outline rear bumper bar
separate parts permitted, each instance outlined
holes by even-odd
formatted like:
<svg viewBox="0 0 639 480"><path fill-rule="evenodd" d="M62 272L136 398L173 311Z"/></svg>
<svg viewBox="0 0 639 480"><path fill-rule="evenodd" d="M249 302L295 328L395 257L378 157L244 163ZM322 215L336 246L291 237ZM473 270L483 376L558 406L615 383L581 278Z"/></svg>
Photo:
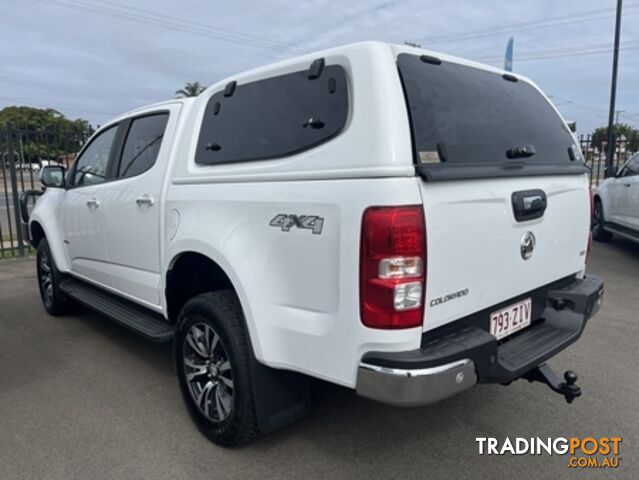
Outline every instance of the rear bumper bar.
<svg viewBox="0 0 639 480"><path fill-rule="evenodd" d="M469 388L477 383L476 368L474 362L469 359L462 359L448 364L420 369L407 369L384 367L370 364L363 362L359 365L357 383L357 393L362 396L392 405L403 406L418 406L437 402Z"/></svg>
<svg viewBox="0 0 639 480"><path fill-rule="evenodd" d="M598 310L602 302L603 282L599 277L589 275L559 288L550 289L547 294L547 305L538 321L500 343L487 329L488 319L485 328L465 325L458 328L448 328L424 341L420 349L403 352L370 352L364 355L358 369L356 392L361 396L397 406L415 406L433 403L461 392L478 383L508 383L521 377L573 343L580 337L587 322Z"/></svg>

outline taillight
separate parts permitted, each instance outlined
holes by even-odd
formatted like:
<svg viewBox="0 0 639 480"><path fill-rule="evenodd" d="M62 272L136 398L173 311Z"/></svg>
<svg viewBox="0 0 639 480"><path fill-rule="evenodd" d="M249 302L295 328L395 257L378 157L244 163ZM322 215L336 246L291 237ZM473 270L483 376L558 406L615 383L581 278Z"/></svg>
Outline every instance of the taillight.
<svg viewBox="0 0 639 480"><path fill-rule="evenodd" d="M362 224L360 259L360 311L362 323L370 328L395 329L421 326L424 312L423 302L425 287L426 251L425 225L422 205L394 207L371 207L364 212Z"/></svg>

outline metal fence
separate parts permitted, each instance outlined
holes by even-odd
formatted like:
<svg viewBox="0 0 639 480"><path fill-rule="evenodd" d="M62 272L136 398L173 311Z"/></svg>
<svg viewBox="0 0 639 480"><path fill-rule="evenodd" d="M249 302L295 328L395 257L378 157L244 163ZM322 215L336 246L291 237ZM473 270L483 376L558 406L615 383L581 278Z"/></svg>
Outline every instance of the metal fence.
<svg viewBox="0 0 639 480"><path fill-rule="evenodd" d="M0 127L0 259L29 255L34 252L22 234L19 198L24 191L41 189L38 176L43 166L57 164L69 167L75 159L76 154L91 134L91 130L76 132L45 130L35 130L17 129L10 126ZM606 160L606 145L588 135L580 137L578 141L587 164L591 170L590 180L591 188L595 188L603 180L605 168L608 164ZM615 155L610 164L618 167L627 161L632 154L631 143L624 137L615 140Z"/></svg>
<svg viewBox="0 0 639 480"><path fill-rule="evenodd" d="M39 172L45 165L62 165L68 168L75 159L76 154L92 133L92 130L76 131L45 129L19 129L7 125L0 127L0 259L29 255L34 252L22 234L20 214L19 198L22 193L29 190L40 189Z"/></svg>

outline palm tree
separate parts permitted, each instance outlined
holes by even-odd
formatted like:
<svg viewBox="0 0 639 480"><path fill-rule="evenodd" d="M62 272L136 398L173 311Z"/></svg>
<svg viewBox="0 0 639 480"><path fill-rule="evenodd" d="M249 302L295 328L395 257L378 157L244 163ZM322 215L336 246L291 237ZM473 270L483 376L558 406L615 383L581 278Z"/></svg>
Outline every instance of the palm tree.
<svg viewBox="0 0 639 480"><path fill-rule="evenodd" d="M207 88L202 85L197 81L192 83L187 82L184 88L176 91L175 94L177 98L188 97L193 97L197 96Z"/></svg>

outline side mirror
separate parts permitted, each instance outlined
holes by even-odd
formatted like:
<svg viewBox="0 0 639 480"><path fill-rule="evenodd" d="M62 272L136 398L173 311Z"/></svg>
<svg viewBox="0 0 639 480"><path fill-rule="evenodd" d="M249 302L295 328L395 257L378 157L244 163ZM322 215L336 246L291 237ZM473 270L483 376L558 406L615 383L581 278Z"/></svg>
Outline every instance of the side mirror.
<svg viewBox="0 0 639 480"><path fill-rule="evenodd" d="M50 166L46 166L41 169L39 179L43 186L53 188L65 188L65 168L62 166L56 166L52 165Z"/></svg>
<svg viewBox="0 0 639 480"><path fill-rule="evenodd" d="M612 177L615 177L617 173L617 168L613 166L609 166L605 168L604 173L604 179Z"/></svg>

